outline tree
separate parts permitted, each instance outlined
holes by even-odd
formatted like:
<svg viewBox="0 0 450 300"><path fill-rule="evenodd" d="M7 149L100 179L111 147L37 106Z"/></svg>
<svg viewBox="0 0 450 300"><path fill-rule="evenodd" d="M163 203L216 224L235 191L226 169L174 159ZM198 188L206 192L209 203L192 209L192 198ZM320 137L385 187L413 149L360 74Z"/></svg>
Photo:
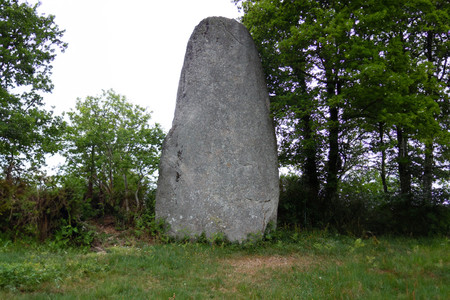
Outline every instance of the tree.
<svg viewBox="0 0 450 300"><path fill-rule="evenodd" d="M378 167L380 172L368 172L380 176L384 193L389 196L389 187L393 181L399 182L395 191L412 204L415 191L421 187L428 198L438 171L444 170L449 156L445 154L448 147L448 115L448 58L449 6L448 1L432 0L370 1L309 1L236 0L244 11L242 22L247 26L255 41L261 56L271 97L272 109L277 125L281 152L280 161L298 167L306 187L306 196L320 212L325 212L321 218L326 223L335 221L335 205L341 201L339 185L352 172L367 172L368 168Z"/></svg>
<svg viewBox="0 0 450 300"><path fill-rule="evenodd" d="M43 98L40 92L50 92L53 88L50 78L52 68L51 63L55 57L57 48L63 52L68 45L61 41L64 31L60 30L54 22L54 16L40 16L37 11L38 4L31 6L26 3L21 3L17 0L0 0L0 141L0 162L4 176L8 180L12 179L14 172L19 176L20 167L25 165L26 160L32 167L44 163L44 153L53 153L57 151L57 140L60 132L59 128L63 123L61 119L53 117L52 113L43 109Z"/></svg>
<svg viewBox="0 0 450 300"><path fill-rule="evenodd" d="M327 1L243 1L244 12L243 23L248 27L253 36L260 51L272 100L272 106L278 125L278 131L282 136L282 151L292 164L299 162L309 200L315 211L322 211L326 217L322 216L322 221L329 222L333 217L333 207L338 197L338 181L343 171L349 168L348 163L354 163L346 153L342 153L346 146L352 143L356 135L351 122L344 123L342 119L348 105L342 95L350 80L348 72L357 63L349 57L352 49L358 46L359 40L351 38L351 28L355 22L350 8L345 5L333 5ZM320 186L320 172L325 184Z"/></svg>
<svg viewBox="0 0 450 300"><path fill-rule="evenodd" d="M406 0L393 3L363 3L360 10L355 12L359 21L355 29L355 34L368 41L378 55L373 55L356 69L354 86L348 95L354 104L352 113L362 118L366 131L378 133L381 153L381 177L385 175L386 146L383 136L396 136L396 159L401 196L405 198L411 198L413 190L415 178L422 182L422 189L430 203L434 169L433 159L436 142L442 145L448 134L439 127L444 124L445 118L439 117L445 109L441 104L448 97L444 82L448 80L448 75L443 74L448 66L446 55L448 51L448 13L449 5L444 1L422 1Z"/></svg>
<svg viewBox="0 0 450 300"><path fill-rule="evenodd" d="M65 155L67 162L67 172L85 179L85 199L89 201L94 200L100 204L102 209L106 206L116 212L123 207L128 214L131 208L131 199L134 198L134 210L138 210L145 203L141 197L151 188L152 177L158 166L161 146L164 135L158 123L151 128L149 124L151 116L144 108L129 103L125 97L117 94L112 90L107 90L100 96L93 97L89 96L85 100L77 99L75 110L68 113L70 121L66 137L67 142Z"/></svg>

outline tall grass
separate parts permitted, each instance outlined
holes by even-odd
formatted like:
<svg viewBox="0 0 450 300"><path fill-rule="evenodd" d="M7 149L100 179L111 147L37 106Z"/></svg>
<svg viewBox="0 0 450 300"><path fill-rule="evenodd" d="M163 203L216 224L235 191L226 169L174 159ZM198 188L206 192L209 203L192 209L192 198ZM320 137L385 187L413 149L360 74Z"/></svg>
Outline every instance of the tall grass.
<svg viewBox="0 0 450 300"><path fill-rule="evenodd" d="M269 242L250 243L238 245L215 245L195 243L182 243L145 245L126 247L111 247L98 253L73 249L57 250L41 245L20 243L0 242L0 299L174 299L203 299L207 298L230 299L448 299L450 295L450 241L446 238L428 238L420 239L398 238L360 239L320 232L290 232Z"/></svg>

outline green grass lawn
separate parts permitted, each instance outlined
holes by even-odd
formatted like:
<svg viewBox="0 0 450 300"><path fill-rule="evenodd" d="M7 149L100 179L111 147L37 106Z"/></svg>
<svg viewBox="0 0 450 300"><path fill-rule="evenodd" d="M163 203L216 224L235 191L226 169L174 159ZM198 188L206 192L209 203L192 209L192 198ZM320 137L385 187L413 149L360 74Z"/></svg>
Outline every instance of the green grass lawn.
<svg viewBox="0 0 450 300"><path fill-rule="evenodd" d="M291 233L288 237L271 242L260 242L255 245L214 245L194 243L153 244L137 243L133 246L111 246L100 252L73 249L57 250L49 246L20 242L13 243L0 240L0 299L206 299L210 298L225 299L450 299L450 242L448 238L429 238L423 239L401 238L379 238L359 239L320 232Z"/></svg>

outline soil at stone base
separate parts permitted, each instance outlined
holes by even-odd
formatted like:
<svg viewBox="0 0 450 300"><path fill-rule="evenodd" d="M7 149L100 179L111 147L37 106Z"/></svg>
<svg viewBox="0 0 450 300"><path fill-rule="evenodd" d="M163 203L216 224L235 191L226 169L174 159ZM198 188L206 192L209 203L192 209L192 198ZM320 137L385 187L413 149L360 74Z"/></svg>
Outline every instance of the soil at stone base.
<svg viewBox="0 0 450 300"><path fill-rule="evenodd" d="M95 233L95 237L92 245L91 250L95 252L106 252L105 248L116 246L133 246L139 243L144 244L151 244L155 242L152 239L145 235L139 238L132 231L135 229L131 228L123 229L117 226L116 219L112 216L105 216L105 217L89 221L88 223L89 225Z"/></svg>

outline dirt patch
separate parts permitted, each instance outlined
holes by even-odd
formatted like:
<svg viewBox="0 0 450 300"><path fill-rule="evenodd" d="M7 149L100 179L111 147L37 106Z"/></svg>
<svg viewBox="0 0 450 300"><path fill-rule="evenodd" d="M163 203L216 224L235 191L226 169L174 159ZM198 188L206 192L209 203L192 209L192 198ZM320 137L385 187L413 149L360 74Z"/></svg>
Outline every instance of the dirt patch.
<svg viewBox="0 0 450 300"><path fill-rule="evenodd" d="M274 256L246 256L242 257L223 260L223 265L227 265L233 267L235 273L241 274L254 275L258 272L263 269L289 269L293 267L307 270L306 269L318 263L308 256L299 256L295 255L285 256L280 256L276 255Z"/></svg>
<svg viewBox="0 0 450 300"><path fill-rule="evenodd" d="M158 238L149 234L148 232L139 231L132 227L117 226L116 218L108 215L101 218L92 220L86 222L90 230L95 231L94 239L91 250L95 252L106 252L106 248L117 246L127 246L152 245L160 242Z"/></svg>
<svg viewBox="0 0 450 300"><path fill-rule="evenodd" d="M310 256L298 254L284 255L286 256L276 255L263 256L261 255L251 255L224 259L219 262L224 268L223 284L216 290L231 298L235 295L242 283L247 284L256 288L259 286L265 286L267 282L273 280L273 277L282 274L289 274L294 269L301 272L305 272L310 268L318 265L322 262Z"/></svg>
<svg viewBox="0 0 450 300"><path fill-rule="evenodd" d="M91 225L95 227L98 233L110 234L111 235L117 236L121 233L116 229L115 224L115 220L113 216L105 216L105 217L95 222L93 221L92 220Z"/></svg>
<svg viewBox="0 0 450 300"><path fill-rule="evenodd" d="M127 230L121 230L117 229L116 224L115 218L112 216L105 216L104 218L89 221L88 223L92 230L96 233L92 246L91 250L95 252L105 252L105 248L113 246L128 246L135 243L135 237Z"/></svg>

